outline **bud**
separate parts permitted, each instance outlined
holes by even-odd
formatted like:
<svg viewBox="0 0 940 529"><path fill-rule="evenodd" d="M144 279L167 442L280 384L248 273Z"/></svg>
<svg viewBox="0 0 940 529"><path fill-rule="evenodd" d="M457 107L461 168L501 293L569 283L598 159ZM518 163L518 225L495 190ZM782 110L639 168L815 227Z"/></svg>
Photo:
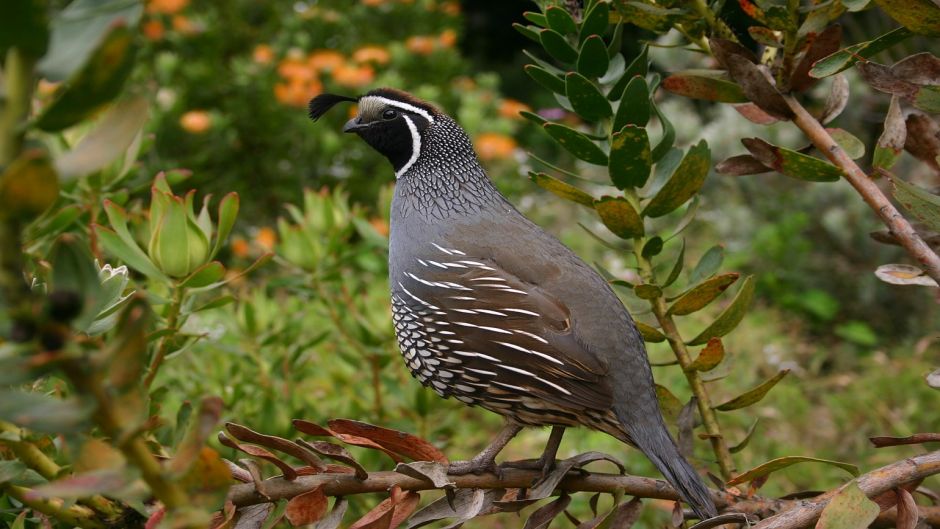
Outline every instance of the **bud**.
<svg viewBox="0 0 940 529"><path fill-rule="evenodd" d="M185 277L209 261L210 251L208 236L198 225L190 206L182 199L160 189L155 185L152 191L152 198L148 254L155 265L167 275L177 278Z"/></svg>

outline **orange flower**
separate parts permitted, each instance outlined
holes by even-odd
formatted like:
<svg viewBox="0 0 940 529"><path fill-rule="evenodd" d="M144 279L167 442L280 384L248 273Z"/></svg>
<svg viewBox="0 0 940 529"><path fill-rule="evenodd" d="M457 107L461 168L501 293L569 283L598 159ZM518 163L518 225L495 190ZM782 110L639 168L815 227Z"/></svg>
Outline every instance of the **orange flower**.
<svg viewBox="0 0 940 529"><path fill-rule="evenodd" d="M408 50L419 55L427 55L432 54L436 47L434 38L426 36L411 36L406 40L405 45Z"/></svg>
<svg viewBox="0 0 940 529"><path fill-rule="evenodd" d="M531 111L531 108L527 105L519 101L511 99L504 99L501 103L499 109L499 114L503 117L514 119L521 119L520 112L523 111Z"/></svg>
<svg viewBox="0 0 940 529"><path fill-rule="evenodd" d="M150 0L147 5L147 11L153 13L158 13L173 14L178 12L183 9L189 4L189 0Z"/></svg>
<svg viewBox="0 0 940 529"><path fill-rule="evenodd" d="M390 60L390 55L386 48L378 46L365 46L358 49L353 53L352 58L356 63L362 63L371 62L380 65L387 64Z"/></svg>
<svg viewBox="0 0 940 529"><path fill-rule="evenodd" d="M37 86L37 92L40 96L45 97L50 96L55 93L58 88L61 84L60 82L51 82L45 79L39 79Z"/></svg>
<svg viewBox="0 0 940 529"><path fill-rule="evenodd" d="M440 34L439 38L439 42L442 47L447 48L451 47L455 45L457 40L457 36L455 31L451 29L447 29Z"/></svg>
<svg viewBox="0 0 940 529"><path fill-rule="evenodd" d="M322 85L319 80L313 79L309 81L305 81L297 79L292 79L287 82L281 82L276 84L274 88L274 93L277 100L282 103L287 105L304 108L312 97L318 94L322 91Z"/></svg>
<svg viewBox="0 0 940 529"><path fill-rule="evenodd" d="M380 234L387 237L389 234L389 224L385 219L377 217L369 220L369 222L374 229Z"/></svg>
<svg viewBox="0 0 940 529"><path fill-rule="evenodd" d="M198 28L186 17L183 15L174 15L172 19L172 25L174 30L184 35L189 35L197 33Z"/></svg>
<svg viewBox="0 0 940 529"><path fill-rule="evenodd" d="M489 160L504 159L510 157L516 148L517 145L514 139L503 134L490 132L478 135L475 142L476 151L482 160Z"/></svg>
<svg viewBox="0 0 940 529"><path fill-rule="evenodd" d="M192 110L183 114L179 121L181 127L188 132L195 134L202 134L211 128L212 124L212 119L208 112L201 110Z"/></svg>
<svg viewBox="0 0 940 529"><path fill-rule="evenodd" d="M282 60L278 67L278 73L284 78L290 81L299 81L304 82L309 81L315 78L316 72L301 58L289 57Z"/></svg>
<svg viewBox="0 0 940 529"><path fill-rule="evenodd" d="M159 41L164 37L165 29L163 23L159 20L150 19L145 22L142 27L142 32L147 39L153 41Z"/></svg>
<svg viewBox="0 0 940 529"><path fill-rule="evenodd" d="M335 50L321 49L311 53L307 59L307 63L309 67L316 71L331 71L346 63L343 55Z"/></svg>
<svg viewBox="0 0 940 529"><path fill-rule="evenodd" d="M254 48L252 56L254 62L264 65L270 64L274 58L274 52L270 45L264 44L259 44Z"/></svg>
<svg viewBox="0 0 940 529"><path fill-rule="evenodd" d="M333 70L332 75L334 81L343 86L351 88L355 88L367 85L373 81L374 77L374 70L369 65L358 66L342 65Z"/></svg>
<svg viewBox="0 0 940 529"><path fill-rule="evenodd" d="M277 242L277 235L274 229L267 227L260 227L257 232L254 239L255 244L266 252L273 252Z"/></svg>
<svg viewBox="0 0 940 529"><path fill-rule="evenodd" d="M250 249L248 242L244 238L240 237L236 237L232 239L230 247L233 254L237 257L242 258L246 258L249 254Z"/></svg>

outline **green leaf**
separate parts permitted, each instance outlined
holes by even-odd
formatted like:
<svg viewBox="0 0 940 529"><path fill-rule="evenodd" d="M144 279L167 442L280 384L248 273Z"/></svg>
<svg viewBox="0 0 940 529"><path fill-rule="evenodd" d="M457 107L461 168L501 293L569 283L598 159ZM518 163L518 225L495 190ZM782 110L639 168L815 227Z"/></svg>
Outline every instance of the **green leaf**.
<svg viewBox="0 0 940 529"><path fill-rule="evenodd" d="M724 250L723 246L719 244L711 247L705 252L690 274L689 280L690 284L695 284L703 280L712 276L720 266L723 260L724 254Z"/></svg>
<svg viewBox="0 0 940 529"><path fill-rule="evenodd" d="M726 72L715 70L688 70L669 75L663 81L662 85L667 91L690 98L729 103L742 103L748 101L741 87L729 78Z"/></svg>
<svg viewBox="0 0 940 529"><path fill-rule="evenodd" d="M673 266L666 280L662 286L665 288L673 284L678 278L684 266L685 249L686 245L684 237L681 242L680 250Z"/></svg>
<svg viewBox="0 0 940 529"><path fill-rule="evenodd" d="M513 23L512 26L515 30L524 36L537 43L541 44L541 39L539 33L541 29L535 26L529 25L528 26L521 24L517 23Z"/></svg>
<svg viewBox="0 0 940 529"><path fill-rule="evenodd" d="M0 172L0 219L14 217L26 221L30 221L46 212L59 199L59 185L58 176L47 153L43 150L36 148L28 148Z"/></svg>
<svg viewBox="0 0 940 529"><path fill-rule="evenodd" d="M540 41L543 47L550 56L562 63L573 63L577 60L578 56L577 50L559 33L551 29L545 29L540 31L539 35Z"/></svg>
<svg viewBox="0 0 940 529"><path fill-rule="evenodd" d="M572 17L567 10L559 6L552 6L545 10L545 16L549 27L554 30L563 35L572 34L577 32L577 25Z"/></svg>
<svg viewBox="0 0 940 529"><path fill-rule="evenodd" d="M697 145L691 147L676 170L664 186L657 193L647 205L642 214L651 217L658 217L668 214L692 198L702 188L710 168L710 152L705 140L701 140Z"/></svg>
<svg viewBox="0 0 940 529"><path fill-rule="evenodd" d="M842 488L830 501L823 510L815 527L817 529L851 529L868 527L878 516L881 510L878 504L871 500L859 489L857 482L853 480ZM828 462L842 468L846 468L842 463Z"/></svg>
<svg viewBox="0 0 940 529"><path fill-rule="evenodd" d="M816 78L822 78L836 74L847 69L853 65L861 58L868 58L910 37L913 33L904 27L893 30L870 41L859 43L841 50L816 62L808 74Z"/></svg>
<svg viewBox="0 0 940 529"><path fill-rule="evenodd" d="M789 373L789 369L785 369L780 371L771 378L741 395L713 408L720 411L732 411L750 406L762 400L773 387Z"/></svg>
<svg viewBox="0 0 940 529"><path fill-rule="evenodd" d="M52 102L46 106L36 121L36 126L43 130L53 132L67 128L91 116L104 104L109 102L118 95L132 69L136 50L134 42L135 34L131 29L123 25L113 27L101 44L95 50L87 64L58 89Z"/></svg>
<svg viewBox="0 0 940 529"><path fill-rule="evenodd" d="M842 469L855 476L859 476L859 470L857 466L851 464L817 458L802 456L786 456L771 460L747 471L733 478L726 483L727 486L732 486L752 481L757 478L762 477L795 464L807 462L820 463L831 465ZM863 527L867 527L867 524L851 526L854 528Z"/></svg>
<svg viewBox="0 0 940 529"><path fill-rule="evenodd" d="M608 165L609 176L614 185L619 189L624 189L643 186L649 177L652 163L650 145L646 129L632 125L627 125L621 130L613 134Z"/></svg>
<svg viewBox="0 0 940 529"><path fill-rule="evenodd" d="M681 20L685 13L683 9L667 8L638 1L632 1L618 0L616 7L623 20L644 29L657 33L665 33Z"/></svg>
<svg viewBox="0 0 940 529"><path fill-rule="evenodd" d="M712 277L697 285L685 293L668 309L667 314L680 315L687 315L696 312L709 304L721 294L739 278L739 273L729 273Z"/></svg>
<svg viewBox="0 0 940 529"><path fill-rule="evenodd" d="M533 65L527 65L523 68L527 74L540 85L547 89L556 93L562 94L566 94L566 85L565 80L539 66Z"/></svg>
<svg viewBox="0 0 940 529"><path fill-rule="evenodd" d="M686 343L689 345L700 345L705 343L711 338L724 336L730 332L740 323L747 311L750 305L754 295L755 288L753 276L748 276L745 280L734 299L716 319L705 329L694 338Z"/></svg>
<svg viewBox="0 0 940 529"><path fill-rule="evenodd" d="M748 429L746 433L744 438L737 444L729 448L729 452L734 453L738 453L742 451L749 443L753 435L756 431L756 427L758 426L760 420L758 417L751 425Z"/></svg>
<svg viewBox="0 0 940 529"><path fill-rule="evenodd" d="M865 146L863 142L850 133L840 128L826 128L833 139L846 153L853 160L860 158L865 155Z"/></svg>
<svg viewBox="0 0 940 529"><path fill-rule="evenodd" d="M592 82L579 73L572 72L565 75L566 95L574 110L587 121L596 121L608 117L612 114L611 105L604 96Z"/></svg>
<svg viewBox="0 0 940 529"><path fill-rule="evenodd" d="M663 416L669 424L675 424L683 407L682 402L669 390L665 387L659 384L655 384L655 390Z"/></svg>
<svg viewBox="0 0 940 529"><path fill-rule="evenodd" d="M236 297L229 295L223 295L194 308L187 313L195 313L222 307L236 301Z"/></svg>
<svg viewBox="0 0 940 529"><path fill-rule="evenodd" d="M547 123L543 127L559 144L575 156L589 163L597 165L607 165L608 158L604 151L587 136L569 127L555 123Z"/></svg>
<svg viewBox="0 0 940 529"><path fill-rule="evenodd" d="M211 251L208 257L213 258L226 242L237 218L240 202L238 194L234 192L229 192L220 202L218 212L218 222L216 232L216 237Z"/></svg>
<svg viewBox="0 0 940 529"><path fill-rule="evenodd" d="M644 235L643 221L629 201L622 197L605 196L595 201L593 205L605 226L618 237L625 239L630 239Z"/></svg>
<svg viewBox="0 0 940 529"><path fill-rule="evenodd" d="M660 254L664 246L664 242L662 238L658 236L654 236L645 243L641 251L642 257L648 260ZM660 290L660 296L662 293Z"/></svg>
<svg viewBox="0 0 940 529"><path fill-rule="evenodd" d="M81 300L81 309L79 319L93 318L95 314L87 314L100 304L103 294L94 260L86 242L71 234L63 234L55 242L50 250L48 258L52 267L49 289L50 292L71 292L77 294Z"/></svg>
<svg viewBox="0 0 940 529"><path fill-rule="evenodd" d="M529 178L540 187L554 194L559 197L588 207L593 209L595 199L589 194L574 186L541 172L535 172L529 171Z"/></svg>
<svg viewBox="0 0 940 529"><path fill-rule="evenodd" d="M576 68L579 73L587 77L599 77L604 75L608 68L610 60L608 56L606 45L601 37L594 35L584 40L580 50Z"/></svg>
<svg viewBox="0 0 940 529"><path fill-rule="evenodd" d="M637 297L644 300L650 300L662 296L662 291L659 286L652 284L640 284L634 286L634 291Z"/></svg>
<svg viewBox="0 0 940 529"><path fill-rule="evenodd" d="M615 101L623 99L626 86L637 76L645 78L648 73L649 60L647 52L649 46L645 46L639 55L633 59L620 78L607 95L608 100Z"/></svg>
<svg viewBox="0 0 940 529"><path fill-rule="evenodd" d="M663 135L659 142L652 150L652 158L653 162L658 164L672 148L675 140L675 129L671 122L660 110L656 105L651 103L651 107L656 114L663 130Z"/></svg>
<svg viewBox="0 0 940 529"><path fill-rule="evenodd" d="M85 135L73 149L56 159L56 168L62 178L82 177L102 169L125 153L147 121L148 115L148 103L144 97L134 97L116 103L101 119L92 131Z"/></svg>
<svg viewBox="0 0 940 529"><path fill-rule="evenodd" d="M26 473L27 468L24 464L17 460L4 460L0 462L0 484L12 482L16 480L21 476Z"/></svg>
<svg viewBox="0 0 940 529"><path fill-rule="evenodd" d="M16 0L5 3L3 15L0 19L0 53L5 53L8 48L15 46L31 57L42 57L46 52L48 46L49 32L47 21L47 7L45 2L38 0Z"/></svg>
<svg viewBox="0 0 940 529"><path fill-rule="evenodd" d="M86 422L92 411L92 407L73 398L62 399L35 392L20 391L11 389L0 389L0 419L37 432L59 434L79 431L86 427Z"/></svg>
<svg viewBox="0 0 940 529"><path fill-rule="evenodd" d="M754 157L765 165L772 168L785 175L801 180L815 182L834 182L840 180L842 173L840 169L828 162L796 151L773 145L758 138L745 138L741 141Z"/></svg>
<svg viewBox="0 0 940 529"><path fill-rule="evenodd" d="M131 246L117 233L97 224L94 228L95 233L105 250L135 270L151 278L164 281L170 281L164 274L157 269L145 254L140 249L136 244Z"/></svg>
<svg viewBox="0 0 940 529"><path fill-rule="evenodd" d="M645 342L656 343L664 342L666 340L666 336L656 328L641 322L635 321L635 325L638 331Z"/></svg>
<svg viewBox="0 0 940 529"><path fill-rule="evenodd" d="M905 209L927 225L931 230L940 232L940 196L936 195L896 177L891 177L894 197Z"/></svg>
<svg viewBox="0 0 940 529"><path fill-rule="evenodd" d="M686 371L697 371L706 372L711 370L718 366L724 358L725 350L721 341L719 338L711 338L695 360L686 367Z"/></svg>
<svg viewBox="0 0 940 529"><path fill-rule="evenodd" d="M893 19L915 33L935 37L940 36L940 6L928 0L875 0L875 3Z"/></svg>
<svg viewBox="0 0 940 529"><path fill-rule="evenodd" d="M618 131L628 124L635 125L639 127L645 127L649 121L651 105L649 88L644 77L635 76L627 85L617 110L613 123L613 130Z"/></svg>
<svg viewBox="0 0 940 529"><path fill-rule="evenodd" d="M201 266L194 271L180 283L180 286L187 288L200 288L221 281L224 277L226 271L223 265L217 261L213 261Z"/></svg>
<svg viewBox="0 0 940 529"><path fill-rule="evenodd" d="M602 36L607 30L609 23L609 5L605 2L596 2L584 16L581 25L579 36L579 41L583 42L591 36L594 35Z"/></svg>
<svg viewBox="0 0 940 529"><path fill-rule="evenodd" d="M549 121L535 113L528 111L523 110L519 112L521 116L537 125L543 125Z"/></svg>
<svg viewBox="0 0 940 529"><path fill-rule="evenodd" d="M535 24L543 28L548 27L548 23L545 15L541 13L529 11L523 12L523 17Z"/></svg>

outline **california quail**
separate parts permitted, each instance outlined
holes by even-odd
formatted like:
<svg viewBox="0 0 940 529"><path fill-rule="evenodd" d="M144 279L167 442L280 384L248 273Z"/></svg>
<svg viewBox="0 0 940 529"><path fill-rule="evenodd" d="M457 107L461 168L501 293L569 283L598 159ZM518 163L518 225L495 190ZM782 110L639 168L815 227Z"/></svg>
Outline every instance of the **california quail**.
<svg viewBox="0 0 940 529"><path fill-rule="evenodd" d="M401 353L413 376L440 395L483 407L506 417L507 426L487 449L473 460L452 466L451 472L492 470L494 457L523 426L554 425L552 439L544 457L552 461L564 427L582 425L605 432L642 450L701 519L717 514L702 480L679 452L661 417L645 346L628 312L604 279L566 247L521 214L495 188L480 165L467 135L456 122L433 106L401 91L382 87L357 98L323 93L310 102L310 115L315 121L339 101L358 101L358 115L346 123L342 131L357 134L392 163L398 181L392 204L389 264L393 318Z"/></svg>

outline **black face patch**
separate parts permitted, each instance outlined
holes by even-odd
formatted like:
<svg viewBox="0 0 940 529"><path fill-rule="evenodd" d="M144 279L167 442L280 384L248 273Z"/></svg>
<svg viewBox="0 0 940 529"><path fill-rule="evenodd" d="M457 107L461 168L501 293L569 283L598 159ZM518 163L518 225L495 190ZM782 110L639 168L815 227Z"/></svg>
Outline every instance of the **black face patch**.
<svg viewBox="0 0 940 529"><path fill-rule="evenodd" d="M385 106L380 109L370 109L359 118L363 127L356 130L357 134L373 148L388 159L397 173L401 172L416 156L415 149L421 150L423 133L431 123L422 116L393 106ZM409 124L409 120L414 129Z"/></svg>

